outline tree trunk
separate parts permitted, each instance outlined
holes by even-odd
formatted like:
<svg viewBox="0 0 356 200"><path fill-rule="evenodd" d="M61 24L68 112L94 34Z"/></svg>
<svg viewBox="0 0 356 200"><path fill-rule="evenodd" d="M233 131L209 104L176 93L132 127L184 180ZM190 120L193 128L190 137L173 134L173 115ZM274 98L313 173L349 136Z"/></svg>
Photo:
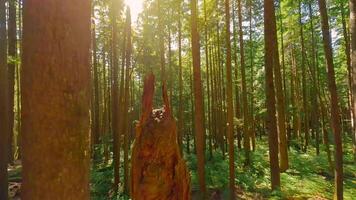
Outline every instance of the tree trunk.
<svg viewBox="0 0 356 200"><path fill-rule="evenodd" d="M340 118L338 101L338 97L336 85L334 68L333 57L331 42L331 36L329 30L329 26L327 10L326 4L325 0L318 0L319 4L320 13L322 26L322 31L324 47L325 54L327 65L328 85L330 94L331 102L331 121L332 129L334 133L335 147L335 198L339 200L343 199L343 168L342 140L340 122Z"/></svg>
<svg viewBox="0 0 356 200"><path fill-rule="evenodd" d="M225 9L226 31L226 77L227 81L226 85L227 91L227 132L229 147L229 173L230 181L229 179L230 193L230 199L235 199L235 177L234 154L234 117L233 98L232 94L233 90L232 76L231 61L231 43L230 36L231 38L230 27L230 0L225 0Z"/></svg>
<svg viewBox="0 0 356 200"><path fill-rule="evenodd" d="M13 163L14 157L14 141L13 143L14 134L13 130L14 124L14 96L15 76L15 72L17 55L16 50L17 52L16 30L16 5L15 0L10 0L8 1L9 7L8 12L9 10L8 27L8 56L10 57L10 61L8 65L8 75L9 83L8 81L9 90L8 88L9 106L9 115L8 113L9 121L9 125L8 148L9 146L8 153L8 157L9 155L8 161L9 163Z"/></svg>
<svg viewBox="0 0 356 200"><path fill-rule="evenodd" d="M264 6L265 44L265 52L266 90L267 119L267 128L269 135L268 139L269 143L269 151L271 174L271 186L272 190L278 189L280 186L280 176L278 156L278 138L276 118L275 95L273 77L273 69L277 61L275 60L276 56L274 54L276 53L275 48L277 48L277 41L273 41L276 39L276 31L275 26L276 21L275 18L274 1L272 0L264 0Z"/></svg>
<svg viewBox="0 0 356 200"><path fill-rule="evenodd" d="M119 171L120 165L120 135L119 128L120 130L119 122L119 118L120 112L118 107L120 102L119 96L118 79L118 74L119 70L117 46L118 42L117 41L117 28L118 8L119 0L112 0L112 20L111 18L112 31L111 35L112 39L112 66L111 79L112 77L111 84L112 82L111 91L111 100L112 98L111 104L112 108L111 113L111 122L113 137L113 154L114 176L114 191L117 192L120 181Z"/></svg>
<svg viewBox="0 0 356 200"><path fill-rule="evenodd" d="M355 0L350 0L349 4L350 8L350 24L351 44L351 62L352 82L352 91L353 103L352 108L354 113L353 118L354 123L356 123L356 4ZM352 132L353 143L353 147L354 161L356 164L356 127L354 124L354 128Z"/></svg>
<svg viewBox="0 0 356 200"><path fill-rule="evenodd" d="M6 28L6 13L5 0L0 0L0 111L1 109L0 116L0 139L1 137L0 144L0 199L8 199L8 180L7 178L8 174L7 170L8 162L8 138L9 134L8 123L8 111L7 113L8 105L8 84L7 61L7 51Z"/></svg>
<svg viewBox="0 0 356 200"><path fill-rule="evenodd" d="M198 167L198 174L199 184L201 196L204 200L206 191L205 176L205 154L204 150L205 142L204 116L204 105L202 88L200 58L200 51L199 36L197 20L198 16L197 5L197 0L191 0L191 26L192 48L193 66L194 100L194 106L195 110L194 117L194 122L195 126L197 151Z"/></svg>
<svg viewBox="0 0 356 200"><path fill-rule="evenodd" d="M92 68L93 66L94 91L92 95L94 96L94 101L93 103L94 107L92 108L92 112L94 112L93 118L92 121L93 119L92 142L94 144L99 144L100 132L100 122L99 115L100 111L99 107L100 103L99 90L99 82L98 63L97 52L96 31L96 27L95 20L92 20L93 25L92 30L92 50L93 56L92 54L93 63ZM94 12L95 11L91 12L94 13Z"/></svg>
<svg viewBox="0 0 356 200"><path fill-rule="evenodd" d="M178 16L179 14L178 25L178 56L179 78L178 85L179 89L179 99L178 118L178 143L180 148L180 152L183 153L183 141L184 125L183 104L184 106L183 97L183 74L182 55L182 12L181 5L182 7L182 2L180 1L179 11Z"/></svg>
<svg viewBox="0 0 356 200"><path fill-rule="evenodd" d="M136 138L132 153L132 179L131 196L133 200L152 200L157 199L168 200L175 199L190 200L190 179L187 166L180 153L177 141L177 132L176 123L172 115L165 85L163 85L163 91L164 107L161 109L152 110L154 87L154 77L151 73L145 80L142 102L143 108L140 122L136 128Z"/></svg>
<svg viewBox="0 0 356 200"><path fill-rule="evenodd" d="M129 111L130 89L130 84L131 76L130 78L131 64L132 45L131 36L131 14L129 8L127 9L126 18L126 29L127 43L125 51L126 55L126 59L125 80L125 84L124 88L125 88L124 94L123 111L124 116L122 120L124 124L123 125L124 143L124 190L125 194L129 194L129 168L128 164L129 160L128 158L129 148L129 130L128 126L129 120L129 115L130 109Z"/></svg>
<svg viewBox="0 0 356 200"><path fill-rule="evenodd" d="M250 163L250 123L249 119L250 119L248 111L248 105L246 79L245 70L245 66L244 45L243 35L242 24L242 17L241 0L238 0L238 15L239 23L238 21L239 27L239 34L240 54L240 60L242 88L243 118L243 124L244 139L245 161L245 165L249 165Z"/></svg>
<svg viewBox="0 0 356 200"><path fill-rule="evenodd" d="M304 150L306 153L309 143L309 131L308 106L307 91L306 74L305 59L306 55L305 52L304 37L304 33L302 19L302 13L301 8L302 10L302 4L301 0L299 0L299 19L300 31L301 49L301 53L302 61L301 65L302 75L302 92L303 106L304 118L303 116L304 122L304 129L305 135L304 142L303 147L304 145Z"/></svg>
<svg viewBox="0 0 356 200"><path fill-rule="evenodd" d="M89 181L90 147L89 134L90 80L90 54L91 24L90 20L91 12L90 1L86 0L75 1L67 0L51 0L45 1L27 0L24 6L24 22L23 55L22 60L23 68L21 80L22 92L22 111L23 155L22 159L23 171L22 200L35 199L89 199Z"/></svg>
<svg viewBox="0 0 356 200"><path fill-rule="evenodd" d="M275 82L275 86L277 105L277 120L278 132L279 144L280 164L280 170L281 172L285 172L289 167L287 147L286 123L285 110L285 100L283 88L283 82L281 73L281 69L279 59L278 45L277 32L276 21L275 19L273 23L272 21L271 27L273 30L273 37L274 37L273 41L276 48L274 50L274 60L273 65ZM272 15L275 16L275 14Z"/></svg>

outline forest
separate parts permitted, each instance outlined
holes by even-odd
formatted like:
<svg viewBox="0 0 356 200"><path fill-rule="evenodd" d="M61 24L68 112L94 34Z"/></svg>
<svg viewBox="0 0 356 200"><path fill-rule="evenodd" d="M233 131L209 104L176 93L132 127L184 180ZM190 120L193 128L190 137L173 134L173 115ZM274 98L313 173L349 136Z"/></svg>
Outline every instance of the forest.
<svg viewBox="0 0 356 200"><path fill-rule="evenodd" d="M130 200L223 200L227 199L350 200L356 200L356 0L0 0L0 200Z"/></svg>

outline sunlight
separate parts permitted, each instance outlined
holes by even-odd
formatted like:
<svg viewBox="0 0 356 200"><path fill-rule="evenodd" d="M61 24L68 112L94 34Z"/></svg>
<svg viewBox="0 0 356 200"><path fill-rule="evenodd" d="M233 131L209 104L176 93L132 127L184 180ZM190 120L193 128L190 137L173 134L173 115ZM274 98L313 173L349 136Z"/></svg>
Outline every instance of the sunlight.
<svg viewBox="0 0 356 200"><path fill-rule="evenodd" d="M125 0L125 4L129 6L131 10L132 21L135 23L137 20L139 13L142 11L143 7L143 0Z"/></svg>

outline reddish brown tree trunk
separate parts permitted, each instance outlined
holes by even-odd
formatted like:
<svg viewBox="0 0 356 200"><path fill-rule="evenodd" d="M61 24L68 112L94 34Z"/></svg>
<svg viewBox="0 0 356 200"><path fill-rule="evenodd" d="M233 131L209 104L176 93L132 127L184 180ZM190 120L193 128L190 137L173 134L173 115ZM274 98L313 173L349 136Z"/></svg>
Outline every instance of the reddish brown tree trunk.
<svg viewBox="0 0 356 200"><path fill-rule="evenodd" d="M142 102L142 113L140 122L136 128L136 137L132 152L132 173L131 196L133 200L152 200L156 199L165 200L190 200L190 179L188 170L186 164L181 155L177 141L177 127L170 108L168 97L165 85L163 85L163 93L164 107L161 109L152 110L154 87L154 77L151 73L145 80Z"/></svg>
<svg viewBox="0 0 356 200"><path fill-rule="evenodd" d="M198 164L198 175L200 190L203 199L205 196L206 191L205 178L205 153L204 149L205 143L204 113L204 104L203 97L201 76L200 55L200 50L198 26L198 20L197 1L193 0L191 2L191 28L192 46L193 68L193 73L194 105L195 111L194 116L194 120L196 136L196 144Z"/></svg>
<svg viewBox="0 0 356 200"><path fill-rule="evenodd" d="M7 49L6 32L6 15L5 0L0 0L0 111L1 109L0 116L0 175L0 199L7 199L8 195L7 171L8 159L8 152L7 154L8 146L8 111L7 113L8 105L8 84L7 61L7 54L6 47Z"/></svg>
<svg viewBox="0 0 356 200"><path fill-rule="evenodd" d="M340 115L339 110L337 89L336 85L333 58L331 39L331 35L330 35L328 18L326 2L325 0L319 0L319 5L322 27L322 31L324 48L327 66L328 84L330 94L331 102L331 126L334 134L335 146L335 199L339 200L343 199L343 166L342 141L340 121Z"/></svg>
<svg viewBox="0 0 356 200"><path fill-rule="evenodd" d="M22 97L22 128L23 138L22 142L23 150L22 162L23 166L23 178L22 199L26 200L47 199L89 199L89 166L90 158L89 125L90 89L90 45L91 33L90 24L91 9L89 0L80 0L76 1L66 0L49 0L45 1L35 0L27 0L24 5L24 29L21 85Z"/></svg>
<svg viewBox="0 0 356 200"><path fill-rule="evenodd" d="M275 23L276 23L275 17L275 13L273 0L264 0L264 9L265 41L265 52L266 90L267 119L267 126L269 142L269 151L271 174L271 186L273 190L280 188L280 176L278 158L278 139L276 118L275 93L274 88L273 73L273 69L276 64L275 48L277 48L276 35Z"/></svg>
<svg viewBox="0 0 356 200"><path fill-rule="evenodd" d="M118 108L120 101L119 97L118 72L119 74L118 53L117 48L118 48L117 28L118 8L119 0L112 0L112 17L111 21L112 29L111 35L112 39L112 43L111 56L112 70L110 76L112 80L110 82L112 83L111 90L111 100L112 98L111 105L111 125L113 137L113 153L114 175L114 191L117 192L118 186L120 182L119 170L120 160L120 138L119 133L120 135L119 128L120 130L119 121L119 117L120 113Z"/></svg>

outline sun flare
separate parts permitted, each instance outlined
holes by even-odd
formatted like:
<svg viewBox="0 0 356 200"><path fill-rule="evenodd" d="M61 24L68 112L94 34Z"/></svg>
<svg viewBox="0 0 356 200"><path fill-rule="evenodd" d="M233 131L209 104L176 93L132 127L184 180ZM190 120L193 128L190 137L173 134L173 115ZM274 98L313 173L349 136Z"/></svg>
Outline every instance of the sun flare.
<svg viewBox="0 0 356 200"><path fill-rule="evenodd" d="M130 7L131 11L132 20L135 22L137 19L140 12L142 11L143 7L143 0L125 0L125 4Z"/></svg>

